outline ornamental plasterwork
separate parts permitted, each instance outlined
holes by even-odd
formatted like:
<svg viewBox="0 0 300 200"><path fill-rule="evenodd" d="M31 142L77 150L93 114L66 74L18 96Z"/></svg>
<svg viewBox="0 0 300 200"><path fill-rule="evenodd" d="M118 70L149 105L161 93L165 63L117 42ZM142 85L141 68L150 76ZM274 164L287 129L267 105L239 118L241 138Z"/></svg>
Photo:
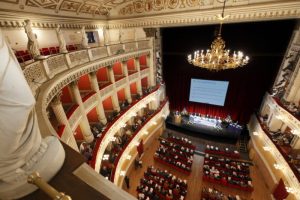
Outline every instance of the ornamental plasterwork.
<svg viewBox="0 0 300 200"><path fill-rule="evenodd" d="M145 13L154 11L158 11L169 10L178 9L197 7L201 5L206 6L212 5L214 0L135 0L119 10L119 14L122 15L127 15Z"/></svg>

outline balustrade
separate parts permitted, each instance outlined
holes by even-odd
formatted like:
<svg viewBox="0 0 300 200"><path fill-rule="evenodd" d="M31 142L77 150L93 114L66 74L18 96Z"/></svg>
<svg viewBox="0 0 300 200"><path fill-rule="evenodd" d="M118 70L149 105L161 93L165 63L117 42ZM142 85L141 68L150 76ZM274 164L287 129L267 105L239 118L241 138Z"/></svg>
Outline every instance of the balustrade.
<svg viewBox="0 0 300 200"><path fill-rule="evenodd" d="M80 109L78 109L78 105L77 107L74 111L69 117L68 119L70 126L72 130L75 130L76 126L77 128L78 123L81 119L82 116L81 115Z"/></svg>
<svg viewBox="0 0 300 200"><path fill-rule="evenodd" d="M300 194L300 175L296 168L289 162L289 158L277 144L273 142L272 138L268 131L266 130L266 126L262 124L260 120L255 116L253 116L250 121L249 125L249 129L251 134L251 140L254 147L260 156L272 177L274 183L278 182L282 175L289 186L293 188L297 188L296 193ZM279 163L280 169L275 168L275 163ZM282 174L278 174L277 170L282 170Z"/></svg>
<svg viewBox="0 0 300 200"><path fill-rule="evenodd" d="M159 91L159 87L158 87L150 93L141 98L140 100L135 102L128 108L121 113L118 118L113 121L113 122L109 124L103 132L101 137L97 140L93 153L93 157L91 162L91 166L97 171L99 172L102 159L102 157L107 146L109 141L109 137L110 137L114 136L115 132L121 127L117 127L116 124L123 124L127 122L132 116L132 114L137 112L140 108L149 103L153 100Z"/></svg>
<svg viewBox="0 0 300 200"><path fill-rule="evenodd" d="M125 52L124 48L123 50L123 45L121 44L113 44L115 45L110 45L109 47L111 55L117 55Z"/></svg>
<svg viewBox="0 0 300 200"><path fill-rule="evenodd" d="M117 88L125 84L126 82L126 78L125 77L119 80L115 83L116 87Z"/></svg>
<svg viewBox="0 0 300 200"><path fill-rule="evenodd" d="M91 61L98 59L103 58L108 56L107 48L105 47L96 47L98 48L94 48L90 49L92 57L91 56Z"/></svg>
<svg viewBox="0 0 300 200"><path fill-rule="evenodd" d="M135 79L137 79L139 75L138 73L133 73L135 74L131 74L129 77L129 79L130 83L135 81Z"/></svg>
<svg viewBox="0 0 300 200"><path fill-rule="evenodd" d="M136 50L137 48L136 47L136 43L134 42L130 42L132 43L126 43L124 44L124 48L125 52L131 52Z"/></svg>
<svg viewBox="0 0 300 200"><path fill-rule="evenodd" d="M132 149L130 145L133 141L133 140L137 141L139 140L135 138L141 137L140 133L144 133L152 124L152 122L156 122L158 118L162 117L163 114L165 114L166 110L164 109L167 104L167 100L163 101L159 108L146 120L142 126L138 128L133 135L129 140L125 146L123 147L121 152L119 152L117 158L115 159L114 166L111 176L111 181L114 181L112 182L117 183L118 181L118 176L116 176L116 172L118 172L120 171L120 167L125 159L126 153L123 152L129 152L131 148Z"/></svg>
<svg viewBox="0 0 300 200"><path fill-rule="evenodd" d="M81 64L83 64L89 62L89 59L87 50L79 50L81 51L76 51L69 53L69 57L71 62L71 67L77 66Z"/></svg>
<svg viewBox="0 0 300 200"><path fill-rule="evenodd" d="M23 71L25 78L27 81L33 93L34 95L36 90L36 89L47 80L47 78L45 73L43 70L43 65L42 67L41 61L37 61L29 65L27 65Z"/></svg>
<svg viewBox="0 0 300 200"><path fill-rule="evenodd" d="M57 74L67 69L68 68L63 54L58 55L49 57L46 61L48 66L49 72L48 76L51 78L55 76Z"/></svg>
<svg viewBox="0 0 300 200"><path fill-rule="evenodd" d="M144 77L149 75L150 69L148 68L146 68L142 70L141 70L140 74L141 72L141 77L144 78Z"/></svg>

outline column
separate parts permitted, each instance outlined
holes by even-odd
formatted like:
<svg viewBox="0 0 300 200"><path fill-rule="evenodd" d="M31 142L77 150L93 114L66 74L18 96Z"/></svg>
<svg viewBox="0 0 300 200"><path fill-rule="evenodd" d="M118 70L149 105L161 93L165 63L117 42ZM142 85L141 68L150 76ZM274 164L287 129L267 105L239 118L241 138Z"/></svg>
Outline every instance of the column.
<svg viewBox="0 0 300 200"><path fill-rule="evenodd" d="M127 122L128 125L133 125L134 123L134 117L131 117Z"/></svg>
<svg viewBox="0 0 300 200"><path fill-rule="evenodd" d="M150 55L149 53L146 57L147 63L148 68L149 66L149 73L150 71L149 80L150 78L149 83L150 85L148 86L152 87L156 85L156 81L155 79L156 75L153 73L155 72L154 69L153 54L153 53L151 50Z"/></svg>
<svg viewBox="0 0 300 200"><path fill-rule="evenodd" d="M292 77L291 78L287 91L284 96L284 98L286 101L296 103L298 105L299 100L299 96L300 78L300 71L296 68ZM298 65L300 65L300 58L298 61ZM298 67L299 69L299 66Z"/></svg>
<svg viewBox="0 0 300 200"><path fill-rule="evenodd" d="M76 80L70 84L71 89L74 99L74 100L79 106L80 111L81 113L82 119L80 123L80 127L84 138L86 142L91 143L94 139L94 137L91 131L91 130L88 119L87 118L86 112L81 98L79 89L77 83L78 81Z"/></svg>
<svg viewBox="0 0 300 200"><path fill-rule="evenodd" d="M62 104L60 100L60 94L55 97L52 101L51 103L51 107L54 113L59 124L60 125L64 125L65 127L64 133L61 137L62 141L64 141L65 142L75 150L79 152L79 150L74 136L68 120L64 110Z"/></svg>
<svg viewBox="0 0 300 200"><path fill-rule="evenodd" d="M279 119L276 118L277 115L273 114L271 117L270 121L269 122L268 126L271 131L276 131L281 128L283 122Z"/></svg>
<svg viewBox="0 0 300 200"><path fill-rule="evenodd" d="M141 80L140 65L139 59L138 57L134 59L134 64L138 72L138 76L137 87L137 93L141 96L143 95L142 90Z"/></svg>
<svg viewBox="0 0 300 200"><path fill-rule="evenodd" d="M298 135L295 135L292 140L291 143L292 148L295 149L300 149L300 140Z"/></svg>
<svg viewBox="0 0 300 200"><path fill-rule="evenodd" d="M113 86L113 93L111 97L112 97L112 99L113 109L117 111L118 112L120 111L119 100L118 102L117 92L115 84L115 81L114 74L112 66L108 66L108 70L109 76Z"/></svg>
<svg viewBox="0 0 300 200"><path fill-rule="evenodd" d="M144 108L140 108L142 109L138 110L137 114L138 112L138 116L142 117L144 114Z"/></svg>
<svg viewBox="0 0 300 200"><path fill-rule="evenodd" d="M104 110L102 101L102 97L101 97L98 83L96 74L97 73L93 72L89 74L89 79L91 84L91 88L97 93L97 97L98 103L96 106L96 110L98 117L99 121L104 125L108 122L107 121Z"/></svg>
<svg viewBox="0 0 300 200"><path fill-rule="evenodd" d="M124 89L125 89L125 97L128 103L131 103L132 101L132 99L130 89L130 84L129 79L127 66L126 61L122 61L121 64L122 69L124 74L126 78L126 85Z"/></svg>

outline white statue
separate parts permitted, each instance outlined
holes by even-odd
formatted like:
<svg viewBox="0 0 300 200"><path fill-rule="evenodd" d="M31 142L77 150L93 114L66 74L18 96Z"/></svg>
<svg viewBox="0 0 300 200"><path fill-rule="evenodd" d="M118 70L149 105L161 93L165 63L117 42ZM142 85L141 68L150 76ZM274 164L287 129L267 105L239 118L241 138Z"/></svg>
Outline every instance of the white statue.
<svg viewBox="0 0 300 200"><path fill-rule="evenodd" d="M110 38L109 31L105 26L103 29L104 44L107 45L109 45Z"/></svg>
<svg viewBox="0 0 300 200"><path fill-rule="evenodd" d="M34 98L17 60L13 52L5 41L4 37L0 28L0 118L0 199L15 199L26 195L37 189L35 186L27 183L27 176L37 170L46 181L50 180L59 170L64 162L65 154L62 146L56 137L50 136L42 139L39 129L37 119L34 108L35 104L35 98Z"/></svg>
<svg viewBox="0 0 300 200"><path fill-rule="evenodd" d="M66 44L65 40L63 36L63 34L61 30L60 25L57 25L56 32L59 43L59 52L62 53L68 53L67 49L66 48Z"/></svg>
<svg viewBox="0 0 300 200"><path fill-rule="evenodd" d="M25 27L25 32L27 35L28 39L27 48L29 52L30 52L34 59L40 59L42 57L39 50L39 47L36 34L32 32L31 21L28 19L26 19L24 29Z"/></svg>
<svg viewBox="0 0 300 200"><path fill-rule="evenodd" d="M119 31L119 42L122 43L123 41L123 39L124 33L122 28L120 28Z"/></svg>
<svg viewBox="0 0 300 200"><path fill-rule="evenodd" d="M84 25L81 30L82 38L82 47L84 48L88 48L88 41L85 30L85 29Z"/></svg>

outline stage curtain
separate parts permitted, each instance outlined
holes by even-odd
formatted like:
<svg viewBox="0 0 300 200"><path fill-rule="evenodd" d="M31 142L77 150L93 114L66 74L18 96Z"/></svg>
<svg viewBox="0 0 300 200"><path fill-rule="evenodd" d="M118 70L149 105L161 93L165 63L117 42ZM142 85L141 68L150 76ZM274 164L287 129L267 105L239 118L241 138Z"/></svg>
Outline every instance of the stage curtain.
<svg viewBox="0 0 300 200"><path fill-rule="evenodd" d="M273 193L273 197L277 200L282 200L286 198L288 198L286 197L290 194L286 191L285 185L282 179L281 178L278 184Z"/></svg>

